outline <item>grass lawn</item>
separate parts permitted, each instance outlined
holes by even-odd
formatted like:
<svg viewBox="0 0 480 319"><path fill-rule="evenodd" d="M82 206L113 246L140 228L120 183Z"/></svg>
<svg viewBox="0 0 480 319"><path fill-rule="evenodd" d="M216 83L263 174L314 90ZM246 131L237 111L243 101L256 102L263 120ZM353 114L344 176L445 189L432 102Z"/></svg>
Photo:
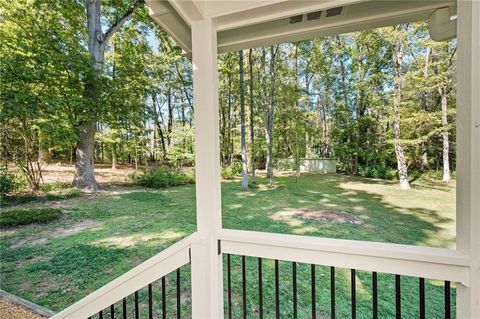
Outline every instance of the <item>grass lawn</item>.
<svg viewBox="0 0 480 319"><path fill-rule="evenodd" d="M161 190L152 190L128 187L110 187L95 195L86 195L61 201L49 202L49 206L62 208L64 213L61 218L48 224L34 225L3 229L1 233L1 288L53 310L59 311L177 241L195 230L195 196L194 184ZM222 184L223 225L228 228L362 240L379 241L453 248L455 239L455 189L428 180L416 181L411 191L400 191L395 183L340 175L303 175L297 184L292 176L277 177L277 188L272 189L263 185L264 179L257 188L246 191L241 190L238 181L226 182ZM360 218L366 223L362 226L300 220L293 216L294 209L336 209L346 211ZM336 270L337 294L337 318L350 317L350 271ZM379 274L379 305L382 318L394 317L394 276ZM370 274L357 271L357 301L359 318L371 318L370 300L371 296ZM402 308L405 318L418 316L417 279L402 277ZM310 266L299 264L298 271L300 318L310 317ZM330 269L317 266L317 309L322 317L328 317ZM292 309L291 286L291 263L280 262L282 317L291 317ZM442 317L443 297L442 283L428 281L427 289L427 318ZM256 292L258 288L256 259L247 258L248 302L249 317L256 316L257 306ZM264 261L265 317L274 315L273 298L273 261ZM241 317L240 257L232 256L234 317ZM187 282L189 273L187 266L181 279ZM28 207L47 203L31 203L21 207ZM187 292L183 297L188 301L189 297Z"/></svg>

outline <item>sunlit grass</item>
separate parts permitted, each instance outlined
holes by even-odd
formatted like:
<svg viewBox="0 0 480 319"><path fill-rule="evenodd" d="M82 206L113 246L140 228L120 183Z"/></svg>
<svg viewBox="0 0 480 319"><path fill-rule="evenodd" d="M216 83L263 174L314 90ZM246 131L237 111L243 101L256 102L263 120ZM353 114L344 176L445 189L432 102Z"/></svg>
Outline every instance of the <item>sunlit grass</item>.
<svg viewBox="0 0 480 319"><path fill-rule="evenodd" d="M63 209L62 218L49 224L19 227L2 230L0 248L2 261L1 270L1 285L3 289L56 311L64 308L132 268L195 230L195 185L160 190L126 187L111 188L97 195L86 195L51 204ZM395 183L340 175L303 175L297 183L292 176L277 177L275 188L268 187L265 180L260 179L257 187L244 191L237 181L225 182L222 186L223 225L228 228L361 240L377 241L453 248L455 235L455 192L453 187L433 182L415 181L411 191L401 191ZM296 209L337 209L346 211L362 219L366 224L359 226L297 219L291 212ZM371 289L370 274L358 272L357 286L359 318L371 317ZM394 285L392 275L379 275L379 305L388 318L394 311ZM340 318L349 316L349 272L337 270L337 308ZM329 316L329 268L318 266L318 308L322 316ZM298 265L300 304L302 308L298 315L303 318L309 317L309 265ZM405 316L417 316L418 309L416 298L418 287L417 279L407 278L403 282ZM281 263L283 316L291 317L291 263ZM249 314L255 316L257 304L256 260L247 257L249 291ZM435 317L442 308L442 287L429 282L427 287L430 317ZM265 261L265 300L271 304L273 289L272 261ZM238 299L234 313L238 317L241 313L239 261L233 257L236 277L234 298ZM188 279L188 271L182 275L182 281ZM22 205L28 208L37 204Z"/></svg>

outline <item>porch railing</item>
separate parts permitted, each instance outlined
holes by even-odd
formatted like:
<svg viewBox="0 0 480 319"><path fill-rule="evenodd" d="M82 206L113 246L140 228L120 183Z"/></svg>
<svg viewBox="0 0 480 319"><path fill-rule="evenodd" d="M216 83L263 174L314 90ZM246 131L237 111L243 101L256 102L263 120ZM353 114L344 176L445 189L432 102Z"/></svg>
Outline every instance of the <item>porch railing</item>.
<svg viewBox="0 0 480 319"><path fill-rule="evenodd" d="M183 294L189 295L190 289L190 280L182 285L182 269L188 276L189 270L187 266L190 262L190 246L194 235L190 235L151 258L114 280L57 314L52 318L100 318L182 318L182 308L187 312L192 308L188 305L182 305L189 302L189 297L181 299ZM168 313L169 309L173 310Z"/></svg>
<svg viewBox="0 0 480 319"><path fill-rule="evenodd" d="M227 254L226 258L225 281L225 317L232 318L325 318L348 317L355 319L358 313L374 318L444 318L449 319L455 316L455 293L451 288L451 281L443 281L441 286L433 282L429 284L425 278L415 278L398 275L380 274L376 272L367 273L353 269L348 270L311 264L303 264L274 260ZM392 286L379 292L379 282L384 285ZM410 292L414 280L419 290ZM427 308L426 296L434 306ZM411 304L405 306L404 294ZM357 297L359 286L363 296ZM426 294L426 283L429 292ZM379 308L379 298L382 304Z"/></svg>
<svg viewBox="0 0 480 319"><path fill-rule="evenodd" d="M455 315L455 291L451 287L459 283L468 285L469 277L468 270L469 258L458 252L446 249L333 239L232 230L222 230L220 234L220 249L224 255L225 317L230 318L278 318L282 317L293 318L324 318L327 314L330 318L343 317L356 318L359 313L358 287L362 287L362 294L369 293L369 298L361 298L362 313L371 310L371 318L399 318L412 317L412 313L404 313L406 299L415 305L417 311L414 317L424 318L429 317L427 309L429 300L437 308L440 304L443 309L430 309L430 313L446 318L450 318ZM379 281L391 283L392 288L379 290ZM408 283L407 289L415 286L415 291L405 291L404 283ZM344 296L342 302L338 301L338 291ZM321 299L319 288L325 288Z"/></svg>
<svg viewBox="0 0 480 319"><path fill-rule="evenodd" d="M316 318L328 314L332 318L347 311L352 318L357 318L359 303L365 309L365 300L358 291L360 286L362 295L368 290L371 295L369 308L374 319L392 315L382 313L384 298L379 288L380 276L390 276L392 287L389 291L392 302L392 312L396 318L402 318L402 310L405 305L402 286L406 282L416 281L415 302L419 318L425 318L427 301L434 297L436 305L443 304L441 312L447 319L456 313L453 288L458 282L468 286L470 259L459 252L445 249L356 241L222 229L218 235L218 253L224 255L224 312L226 318L307 317ZM181 283L181 273L189 275L188 269L178 270L189 263L194 249L203 243L195 233L175 244L56 315L54 318L154 318L190 317L200 318L190 306L189 297L182 300L182 294L190 294L190 283L195 284L193 271L191 281ZM431 296L425 287L432 287L428 280L435 280L436 292ZM349 298L348 302L338 299L338 291ZM165 276L170 276L171 291L166 286ZM168 303L172 312L166 313ZM369 284L363 285L367 277Z"/></svg>

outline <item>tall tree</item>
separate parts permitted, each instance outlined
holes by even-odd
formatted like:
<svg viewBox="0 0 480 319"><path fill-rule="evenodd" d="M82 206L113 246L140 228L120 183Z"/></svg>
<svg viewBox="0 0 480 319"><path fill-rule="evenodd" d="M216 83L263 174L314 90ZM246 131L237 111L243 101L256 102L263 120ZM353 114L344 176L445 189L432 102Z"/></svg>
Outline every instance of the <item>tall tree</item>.
<svg viewBox="0 0 480 319"><path fill-rule="evenodd" d="M447 93L447 89L444 85L438 88L441 100L442 136L443 146L442 150L443 164L443 175L442 182L449 183L451 179L450 175L449 152L449 144L448 121L448 108Z"/></svg>
<svg viewBox="0 0 480 319"><path fill-rule="evenodd" d="M270 48L270 71L269 73L270 77L269 100L266 115L266 131L267 153L267 176L269 180L270 185L273 186L274 182L273 161L274 128L275 112L275 65L276 55L279 49L278 44L275 48L273 45Z"/></svg>
<svg viewBox="0 0 480 319"><path fill-rule="evenodd" d="M397 26L393 28L393 37L394 37L392 45L393 65L394 74L393 81L393 123L394 143L400 186L403 189L409 189L410 187L408 179L408 176L406 160L403 148L400 139L400 112L402 88L402 66L404 50L404 38L405 26Z"/></svg>
<svg viewBox="0 0 480 319"><path fill-rule="evenodd" d="M242 188L248 189L247 166L247 155L246 142L245 107L244 72L244 57L243 50L239 50L239 81L240 89L239 87L240 93L240 109L241 131L241 146L242 168Z"/></svg>
<svg viewBox="0 0 480 319"><path fill-rule="evenodd" d="M94 63L95 74L85 78L85 96L90 102L85 111L88 115L78 124L79 138L76 147L76 168L73 183L76 187L83 189L97 190L98 188L94 173L94 146L97 116L100 102L101 88L99 79L102 73L105 55L105 49L110 39L132 15L135 9L143 3L143 0L135 0L133 4L119 17L115 20L108 30L104 33L102 27L102 19L101 0L86 0L88 40L88 51Z"/></svg>
<svg viewBox="0 0 480 319"><path fill-rule="evenodd" d="M255 129L254 122L255 117L254 108L254 88L253 65L253 49L250 49L249 52L249 93L250 101L249 105L250 121L250 139L251 145L250 149L251 157L251 177L253 185L256 183L255 166L255 132L254 127Z"/></svg>
<svg viewBox="0 0 480 319"><path fill-rule="evenodd" d="M453 71L453 63L456 52L456 46L452 46L448 43L436 43L431 51L434 76L434 84L436 87L440 98L441 114L441 125L442 145L443 143L442 151L443 173L442 182L449 183L451 179L450 172L450 155L449 157L450 149L449 134L448 111L448 97L451 78L454 76Z"/></svg>

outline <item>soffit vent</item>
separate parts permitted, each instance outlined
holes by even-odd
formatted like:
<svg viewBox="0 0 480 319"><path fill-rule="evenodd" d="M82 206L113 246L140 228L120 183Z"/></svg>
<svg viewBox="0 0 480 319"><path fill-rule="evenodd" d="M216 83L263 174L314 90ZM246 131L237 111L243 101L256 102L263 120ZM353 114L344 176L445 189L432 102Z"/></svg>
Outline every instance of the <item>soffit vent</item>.
<svg viewBox="0 0 480 319"><path fill-rule="evenodd" d="M302 22L303 18L303 15L298 15L290 17L290 24L298 23Z"/></svg>
<svg viewBox="0 0 480 319"><path fill-rule="evenodd" d="M337 7L335 8L327 9L326 12L326 17L332 17L341 15L342 11L343 11L343 7Z"/></svg>
<svg viewBox="0 0 480 319"><path fill-rule="evenodd" d="M315 11L317 12L313 12L307 13L307 20L309 21L313 20L317 20L320 19L322 12L323 11Z"/></svg>

